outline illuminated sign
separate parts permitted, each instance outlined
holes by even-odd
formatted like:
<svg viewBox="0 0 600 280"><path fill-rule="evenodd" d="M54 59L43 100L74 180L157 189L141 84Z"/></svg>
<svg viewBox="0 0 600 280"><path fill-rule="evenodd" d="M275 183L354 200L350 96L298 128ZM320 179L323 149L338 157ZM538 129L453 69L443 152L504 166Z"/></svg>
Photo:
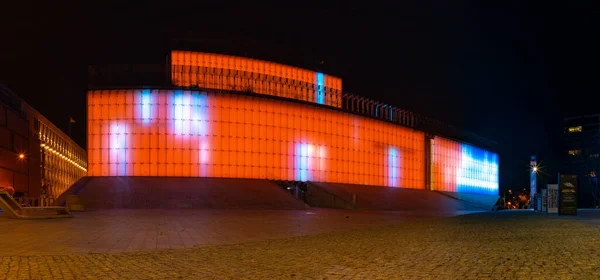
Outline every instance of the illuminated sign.
<svg viewBox="0 0 600 280"><path fill-rule="evenodd" d="M559 215L577 215L577 176L573 175L559 174Z"/></svg>

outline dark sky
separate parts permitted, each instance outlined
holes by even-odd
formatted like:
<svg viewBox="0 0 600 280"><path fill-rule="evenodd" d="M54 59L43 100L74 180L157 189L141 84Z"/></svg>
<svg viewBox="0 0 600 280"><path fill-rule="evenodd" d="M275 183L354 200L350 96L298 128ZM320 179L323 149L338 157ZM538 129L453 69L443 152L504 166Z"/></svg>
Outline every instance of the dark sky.
<svg viewBox="0 0 600 280"><path fill-rule="evenodd" d="M255 1L208 4L203 0L191 5L176 1L161 3L149 1L132 4L104 1L93 4L65 0L57 4L17 1L4 7L0 23L0 83L6 84L66 132L69 115L78 121L73 129L74 139L85 148L85 98L87 65L100 63L163 62L173 33L183 33L196 38L225 42L231 52L260 54L262 58L310 68L319 67L326 72L343 78L345 90L438 118L474 131L500 142L501 188L521 188L528 185L527 163L530 155L537 154L544 162L548 180L555 180L560 155L561 119L566 116L600 112L599 103L598 71L600 46L597 41L599 17L593 15L600 8L593 2L559 3L516 1L415 1L382 2L322 1L302 1L302 5Z"/></svg>

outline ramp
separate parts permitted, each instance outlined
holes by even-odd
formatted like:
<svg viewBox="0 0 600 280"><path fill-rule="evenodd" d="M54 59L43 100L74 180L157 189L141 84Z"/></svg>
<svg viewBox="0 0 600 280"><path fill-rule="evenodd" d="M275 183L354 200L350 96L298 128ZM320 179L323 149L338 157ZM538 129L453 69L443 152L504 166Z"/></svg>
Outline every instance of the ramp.
<svg viewBox="0 0 600 280"><path fill-rule="evenodd" d="M66 206L67 198L71 195L77 195L82 188L86 185L89 180L90 177L82 177L69 188L58 197L55 201L55 205L58 206Z"/></svg>
<svg viewBox="0 0 600 280"><path fill-rule="evenodd" d="M465 202L478 207L485 209L489 211L493 209L495 205L498 204L501 197L496 195L491 195L475 194L467 193L445 192L440 191L440 193Z"/></svg>
<svg viewBox="0 0 600 280"><path fill-rule="evenodd" d="M399 211L449 212L488 211L490 209L485 209L440 193L431 191L388 187L329 183L317 183L311 182L310 184L334 194L349 202L353 201L353 195L355 195L357 210L376 210Z"/></svg>
<svg viewBox="0 0 600 280"><path fill-rule="evenodd" d="M16 219L44 219L65 218L69 218L73 217L70 211L63 207L23 207L8 194L8 192L0 192L0 208L8 217Z"/></svg>
<svg viewBox="0 0 600 280"><path fill-rule="evenodd" d="M120 208L147 209L223 209L284 210L307 209L311 208L276 185L266 180L250 179L171 177L88 177L73 186L65 193L70 194L77 194L82 200L86 210Z"/></svg>

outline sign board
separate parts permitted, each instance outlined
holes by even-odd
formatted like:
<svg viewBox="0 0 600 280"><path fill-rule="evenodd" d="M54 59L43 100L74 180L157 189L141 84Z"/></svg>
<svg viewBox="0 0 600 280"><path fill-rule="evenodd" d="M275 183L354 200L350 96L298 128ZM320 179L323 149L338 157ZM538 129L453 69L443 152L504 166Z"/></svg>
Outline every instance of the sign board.
<svg viewBox="0 0 600 280"><path fill-rule="evenodd" d="M559 177L559 215L577 215L577 175L571 175L561 174Z"/></svg>
<svg viewBox="0 0 600 280"><path fill-rule="evenodd" d="M558 212L558 199L559 195L558 188L558 184L548 184L547 187L547 213L553 214L557 214Z"/></svg>

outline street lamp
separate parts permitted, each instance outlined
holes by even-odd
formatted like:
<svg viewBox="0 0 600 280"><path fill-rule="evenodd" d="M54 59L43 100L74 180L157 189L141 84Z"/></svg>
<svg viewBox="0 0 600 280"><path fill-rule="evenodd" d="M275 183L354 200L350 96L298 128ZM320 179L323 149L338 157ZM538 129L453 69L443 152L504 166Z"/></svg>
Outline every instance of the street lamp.
<svg viewBox="0 0 600 280"><path fill-rule="evenodd" d="M25 159L25 154L24 153L20 153L18 156L19 159L21 160Z"/></svg>
<svg viewBox="0 0 600 280"><path fill-rule="evenodd" d="M531 209L535 209L535 203L534 205L536 195L537 193L537 175L539 170L539 166L537 161L536 156L531 156L530 163L530 190L529 194L530 200L528 208Z"/></svg>

